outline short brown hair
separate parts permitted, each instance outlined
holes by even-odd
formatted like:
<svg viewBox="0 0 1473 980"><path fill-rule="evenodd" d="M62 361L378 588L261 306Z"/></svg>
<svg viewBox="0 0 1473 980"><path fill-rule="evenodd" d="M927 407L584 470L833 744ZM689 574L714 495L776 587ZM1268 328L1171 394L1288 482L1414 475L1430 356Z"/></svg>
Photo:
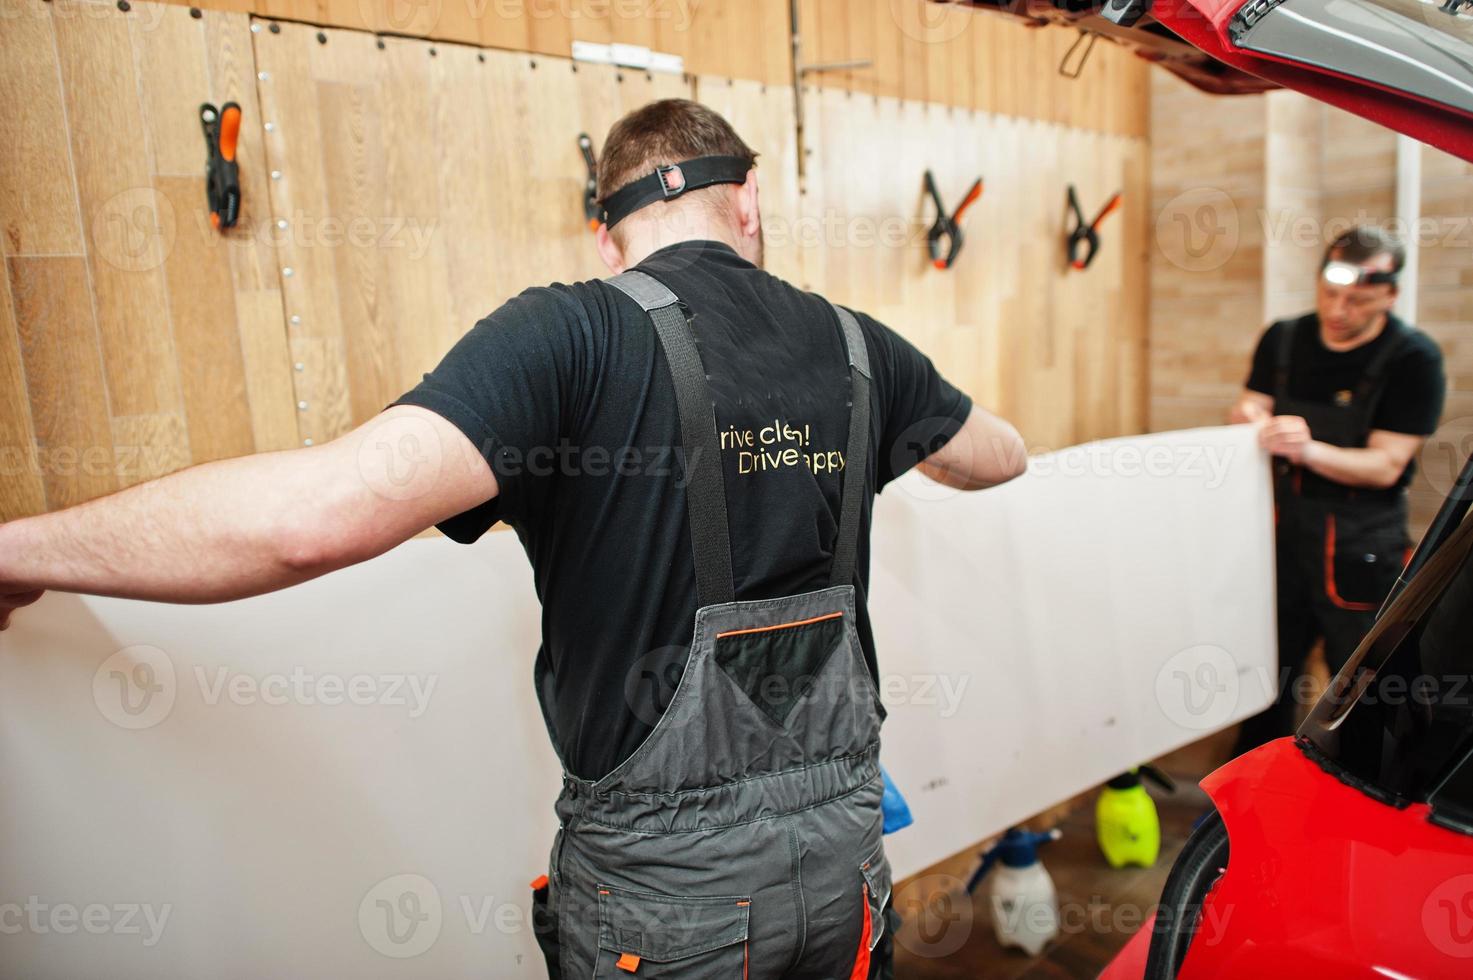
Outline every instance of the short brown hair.
<svg viewBox="0 0 1473 980"><path fill-rule="evenodd" d="M1363 264L1383 254L1391 257L1393 265L1391 272L1398 273L1403 269L1406 259L1405 247L1399 239L1383 229L1370 225L1351 227L1328 245L1321 264L1327 264L1336 254L1341 261L1357 265Z"/></svg>
<svg viewBox="0 0 1473 980"><path fill-rule="evenodd" d="M598 198L604 200L626 185L652 172L656 166L677 164L692 158L711 155L724 155L744 158L754 167L757 155L723 117L709 108L691 100L674 98L652 102L623 116L610 128L599 157L596 177Z"/></svg>

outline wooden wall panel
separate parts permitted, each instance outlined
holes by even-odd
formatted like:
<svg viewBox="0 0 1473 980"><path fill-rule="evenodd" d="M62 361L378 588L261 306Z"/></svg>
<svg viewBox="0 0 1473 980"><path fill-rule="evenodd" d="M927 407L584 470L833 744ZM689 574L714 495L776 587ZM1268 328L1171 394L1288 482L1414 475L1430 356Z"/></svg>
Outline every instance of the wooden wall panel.
<svg viewBox="0 0 1473 980"><path fill-rule="evenodd" d="M1262 96L1215 98L1201 93L1175 78L1159 72L1153 79L1151 140L1152 219L1150 261L1150 425L1157 430L1221 424L1247 373L1249 359L1263 324L1264 237L1259 215L1264 210L1267 120Z"/></svg>
<svg viewBox="0 0 1473 980"><path fill-rule="evenodd" d="M587 130L598 147L619 115L656 97L696 95L726 114L758 151L770 270L874 314L909 337L982 402L1018 419L1033 446L1054 446L1143 428L1147 147L1143 141L1020 116L1031 107L1068 117L1095 103L1064 85L1034 91L1017 80L1033 56L1024 51L1000 68L992 54L1010 49L1009 24L966 18L966 55L943 63L926 60L947 45L920 29L900 33L888 8L845 30L843 4L805 4L799 11L838 56L859 44L894 75L894 92L965 90L968 101L1010 92L1012 114L864 91L864 72L849 73L854 86L808 85L804 142L800 147L792 88L718 73L684 77L573 63L563 58L207 12L197 20L181 7L33 6L3 0L25 13L42 64L0 78L42 113L79 106L68 140L3 156L4 166L67 173L66 198L7 226L9 320L0 320L0 371L26 391L1 403L0 431L14 460L43 459L46 438L97 447L112 456L92 482L51 478L39 461L6 497L7 514L32 512L207 459L330 439L364 420L418 380L471 324L527 285L605 275L581 216L582 161L574 137ZM240 155L246 207L239 229L219 236L205 222L196 108L205 98L245 105ZM970 239L957 269L931 269L923 247L931 210L920 177L930 165L951 205L979 173L989 190L966 218ZM1089 208L1125 188L1128 208L1104 226L1105 256L1083 275L1063 268L1064 186L1075 180ZM93 369L75 431L60 428L45 390L56 363L87 354ZM707 31L712 52L735 19L637 27L610 14L607 22L575 24L579 36L632 40ZM63 338L42 329L59 292L91 318ZM67 265L47 266L28 242L66 243L75 238ZM323 20L347 14L327 1L308 11ZM103 131L103 118L130 120L126 133ZM1052 61L1061 41L1047 40L1035 61ZM765 5L751 17L777 19L779 7ZM60 11L87 13L62 25Z"/></svg>
<svg viewBox="0 0 1473 980"><path fill-rule="evenodd" d="M1473 251L1473 165L1426 146L1422 149L1421 222L1419 227L1418 326L1437 339L1444 353L1449 389L1441 427L1420 454L1421 471L1411 488L1414 520L1429 521L1473 448L1473 265L1468 260Z"/></svg>
<svg viewBox="0 0 1473 980"><path fill-rule="evenodd" d="M773 86L746 80L706 76L696 78L695 98L722 114L758 155L759 197L763 215L766 267L773 274L799 285L805 282L802 261L802 243L808 231L801 223L800 191L796 168L798 151L793 90L787 86Z"/></svg>
<svg viewBox="0 0 1473 980"><path fill-rule="evenodd" d="M1078 35L1064 28L1034 29L1017 20L961 5L912 0L860 4L839 0L662 0L635 4L595 0L568 0L554 5L543 0L435 0L412 4L394 0L209 0L208 6L333 27L458 42L567 58L574 40L636 44L683 56L686 73L753 80L776 85L794 85L790 3L796 4L803 61L812 64L868 59L871 66L811 74L800 82L910 100L932 102L1049 121L1096 131L1144 137L1149 119L1148 64L1120 46L1101 40L1078 81L1058 77L1058 63Z"/></svg>
<svg viewBox="0 0 1473 980"><path fill-rule="evenodd" d="M102 374L85 259L78 257L14 257L8 260L9 289L30 402L29 409L48 507L55 508L70 506L115 489L114 450L105 380ZM7 500L7 511L19 502Z"/></svg>
<svg viewBox="0 0 1473 980"><path fill-rule="evenodd" d="M284 24L255 34L263 111L277 123L266 144L276 214L305 226L281 251L293 358L304 367L293 374L304 436L316 440L333 438L370 417L417 381L472 324L527 286L605 275L582 217L582 163L575 137L589 131L598 147L616 118L653 98L692 94L689 80L503 51ZM370 228L373 234L331 241L311 229Z"/></svg>
<svg viewBox="0 0 1473 980"><path fill-rule="evenodd" d="M866 68L808 73L803 83L944 104L1058 123L1070 127L1142 137L1149 132L1149 65L1124 48L1103 40L1096 44L1078 79L1061 78L1057 67L1079 34L1060 28L1036 29L1017 20L963 6L920 0L897 0L856 8L839 0L801 0L801 62L809 65L865 59L873 62Z"/></svg>
<svg viewBox="0 0 1473 980"><path fill-rule="evenodd" d="M0 404L6 459L24 460L27 472L7 481L0 502L2 519L67 505L192 463L297 444L275 262L270 260L269 222L248 18L210 11L195 19L184 7L137 4L126 14L113 4L78 2L45 4L6 0L0 6L6 52L0 78L9 106L19 106L22 131L0 151L0 213L8 259L0 361L13 388ZM240 101L247 120L239 151L245 206L239 226L223 236L210 227L206 211L198 105Z"/></svg>
<svg viewBox="0 0 1473 980"><path fill-rule="evenodd" d="M979 400L1016 421L1031 447L1052 447L1144 429L1143 389L1146 324L1143 275L1148 176L1145 144L1140 141L919 102L863 97L828 87L806 92L805 116L811 153L803 215L810 226L826 229L823 247L805 251L805 278L830 297L869 312L907 337ZM929 166L950 209L976 176L984 176L987 190L964 218L966 245L951 270L934 270L926 254L925 231L933 218L922 175ZM1098 208L1116 190L1126 191L1126 208L1102 226L1103 252L1087 272L1068 270L1064 252L1066 186L1075 181L1087 207Z"/></svg>
<svg viewBox="0 0 1473 980"><path fill-rule="evenodd" d="M0 254L80 254L83 236L77 206L62 90L56 82L57 69L49 6L37 0L6 4L4 30L0 32L0 105L6 107L0 116Z"/></svg>

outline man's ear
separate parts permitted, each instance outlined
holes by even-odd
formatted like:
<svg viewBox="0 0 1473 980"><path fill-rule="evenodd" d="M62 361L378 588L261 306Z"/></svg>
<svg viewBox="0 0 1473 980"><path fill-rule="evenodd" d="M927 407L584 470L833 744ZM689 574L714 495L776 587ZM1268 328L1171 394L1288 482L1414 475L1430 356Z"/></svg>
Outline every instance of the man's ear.
<svg viewBox="0 0 1473 980"><path fill-rule="evenodd" d="M618 275L624 271L626 267L622 250L613 239L606 224L600 223L595 232L596 246L601 259L612 274Z"/></svg>
<svg viewBox="0 0 1473 980"><path fill-rule="evenodd" d="M757 173L755 167L747 171L746 180L737 190L738 214L741 231L748 236L755 236L760 228L760 216Z"/></svg>

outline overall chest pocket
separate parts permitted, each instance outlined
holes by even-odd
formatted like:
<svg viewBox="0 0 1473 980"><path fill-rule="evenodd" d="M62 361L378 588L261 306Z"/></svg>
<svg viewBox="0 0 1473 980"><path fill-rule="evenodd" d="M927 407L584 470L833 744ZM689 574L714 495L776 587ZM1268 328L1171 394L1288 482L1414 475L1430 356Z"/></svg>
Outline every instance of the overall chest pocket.
<svg viewBox="0 0 1473 980"><path fill-rule="evenodd" d="M742 977L746 971L750 898L738 896L693 897L668 896L602 885L598 886L599 911L599 945L594 980L632 978L678 978L684 980Z"/></svg>

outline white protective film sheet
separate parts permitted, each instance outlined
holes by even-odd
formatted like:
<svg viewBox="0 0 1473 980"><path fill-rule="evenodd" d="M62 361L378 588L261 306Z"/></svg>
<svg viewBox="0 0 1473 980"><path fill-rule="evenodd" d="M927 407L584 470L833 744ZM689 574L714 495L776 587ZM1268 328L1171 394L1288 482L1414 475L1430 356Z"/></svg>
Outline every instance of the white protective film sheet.
<svg viewBox="0 0 1473 980"><path fill-rule="evenodd" d="M283 592L215 606L179 606L51 593L17 614L0 644L0 973L31 978L545 976L528 920L530 880L546 869L560 776L531 687L540 612L516 536L498 532L467 548L443 539L416 539L378 558ZM887 703L884 762L909 799L917 824L887 839L898 879L1140 762L1234 722L1265 705L1273 663L1272 505L1266 464L1246 426L1117 439L1033 459L1029 475L985 494L955 494L911 473L877 501L870 598Z"/></svg>

